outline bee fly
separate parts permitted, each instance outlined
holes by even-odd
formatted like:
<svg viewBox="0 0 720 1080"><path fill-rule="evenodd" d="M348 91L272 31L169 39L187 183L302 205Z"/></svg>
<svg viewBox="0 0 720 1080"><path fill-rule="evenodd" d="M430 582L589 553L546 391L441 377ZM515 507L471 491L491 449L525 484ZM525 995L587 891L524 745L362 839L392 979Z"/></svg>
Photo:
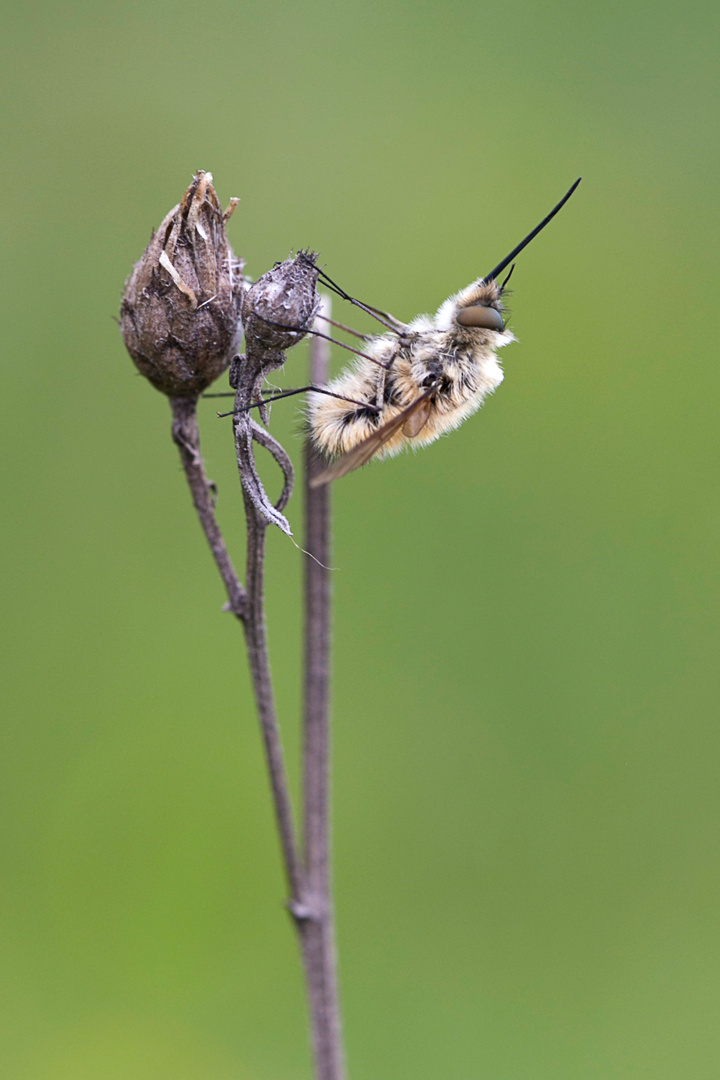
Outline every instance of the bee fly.
<svg viewBox="0 0 720 1080"><path fill-rule="evenodd" d="M310 480L312 486L319 486L340 478L374 458L394 455L405 447L427 445L459 425L480 408L486 396L498 387L504 378L495 350L516 340L503 319L502 295L515 265L500 285L497 280L500 274L561 209L580 183L580 177L550 213L489 273L445 301L434 316L419 315L409 325L350 296L317 267L326 287L381 322L388 332L375 336L356 335L363 340L362 351L343 345L357 355L353 366L323 387L314 386L279 393L267 401L310 390L308 416L313 443L325 456L337 459Z"/></svg>
<svg viewBox="0 0 720 1080"><path fill-rule="evenodd" d="M426 445L457 426L479 409L486 396L499 386L503 378L495 350L515 340L503 319L502 295L510 275L499 285L497 277L560 210L579 184L579 178L559 203L527 237L489 273L444 302L434 316L420 315L407 325L385 316L390 332L364 340L362 357L324 389L338 396L315 392L309 394L309 421L314 442L324 454L338 459L312 480L317 486L346 475L376 456L391 456L409 445ZM376 317L385 315L369 309Z"/></svg>

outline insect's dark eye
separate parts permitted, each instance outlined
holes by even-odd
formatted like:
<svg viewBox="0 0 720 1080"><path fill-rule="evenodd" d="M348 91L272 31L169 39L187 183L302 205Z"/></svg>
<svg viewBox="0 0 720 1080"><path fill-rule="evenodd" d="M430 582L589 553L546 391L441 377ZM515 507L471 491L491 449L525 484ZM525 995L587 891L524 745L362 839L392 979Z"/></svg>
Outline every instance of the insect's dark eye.
<svg viewBox="0 0 720 1080"><path fill-rule="evenodd" d="M504 325L501 313L494 308L480 305L474 305L460 310L457 315L457 321L461 326L483 328L500 332L504 331Z"/></svg>

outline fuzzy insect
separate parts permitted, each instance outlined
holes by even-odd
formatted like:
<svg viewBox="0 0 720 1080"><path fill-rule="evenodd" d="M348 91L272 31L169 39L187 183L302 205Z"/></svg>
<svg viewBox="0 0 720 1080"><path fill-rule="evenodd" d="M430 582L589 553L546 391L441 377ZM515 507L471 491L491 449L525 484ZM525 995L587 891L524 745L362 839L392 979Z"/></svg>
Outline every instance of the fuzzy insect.
<svg viewBox="0 0 720 1080"><path fill-rule="evenodd" d="M510 273L500 285L496 278L559 211L580 183L579 178L559 203L525 239L488 274L445 301L434 316L421 315L407 325L352 298L320 271L330 288L383 323L390 332L364 339L362 350L352 367L323 387L309 394L309 423L314 443L323 454L336 460L312 480L314 486L325 484L349 473L375 457L393 456L405 447L427 445L459 425L480 408L485 398L504 380L495 350L516 340L504 323L502 297Z"/></svg>

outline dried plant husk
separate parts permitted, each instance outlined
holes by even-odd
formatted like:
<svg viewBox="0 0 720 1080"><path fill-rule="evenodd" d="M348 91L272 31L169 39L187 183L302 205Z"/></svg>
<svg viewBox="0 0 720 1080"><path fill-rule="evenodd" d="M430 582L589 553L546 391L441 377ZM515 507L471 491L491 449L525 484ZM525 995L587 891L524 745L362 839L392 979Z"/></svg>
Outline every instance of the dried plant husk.
<svg viewBox="0 0 720 1080"><path fill-rule="evenodd" d="M270 373L285 363L285 350L300 341L310 329L320 303L316 288L318 273L314 254L300 251L296 256L277 264L248 289L243 300L242 312L245 335L245 354L236 358L230 372L230 384L236 389L234 425L238 464L245 496L260 519L277 527L292 536L289 524L277 505L273 505L266 492L256 468L252 442L262 441L260 428L252 420L250 411L261 399L263 383ZM268 418L266 406L260 406L258 415L266 425Z"/></svg>
<svg viewBox="0 0 720 1080"><path fill-rule="evenodd" d="M239 200L233 199L224 214L208 172L198 171L179 205L166 216L126 282L122 303L120 324L124 342L139 371L161 392L172 397L198 397L228 366L241 337L240 310L243 292L242 261L235 257L226 237L225 224Z"/></svg>
<svg viewBox="0 0 720 1080"><path fill-rule="evenodd" d="M279 263L257 280L245 293L242 304L242 313L247 353L268 353L286 350L301 340L311 325L319 306L319 300L316 288L318 276L315 253L302 251Z"/></svg>

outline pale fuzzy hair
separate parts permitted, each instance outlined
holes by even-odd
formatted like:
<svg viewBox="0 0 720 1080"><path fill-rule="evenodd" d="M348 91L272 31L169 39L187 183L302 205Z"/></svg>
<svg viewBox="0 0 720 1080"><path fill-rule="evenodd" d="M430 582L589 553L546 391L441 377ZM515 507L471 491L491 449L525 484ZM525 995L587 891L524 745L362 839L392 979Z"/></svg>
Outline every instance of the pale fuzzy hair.
<svg viewBox="0 0 720 1080"><path fill-rule="evenodd" d="M500 290L496 282L478 281L446 300L434 316L420 315L407 327L405 344L388 334L369 339L362 347L367 356L383 363L393 362L388 378L392 388L392 400L382 402L380 416L367 407L376 403L384 375L384 370L370 359L360 357L338 377L327 384L327 389L361 404L357 404L313 392L308 399L309 420L315 443L327 455L333 457L346 453L373 434L421 396L424 390L423 380L439 367L446 385L432 398L427 421L417 435L410 437L400 427L378 452L377 457L392 456L407 446L427 445L458 426L480 408L485 398L500 385L504 376L494 350L515 340L511 332L460 326L455 319L460 308L480 304L501 309Z"/></svg>

